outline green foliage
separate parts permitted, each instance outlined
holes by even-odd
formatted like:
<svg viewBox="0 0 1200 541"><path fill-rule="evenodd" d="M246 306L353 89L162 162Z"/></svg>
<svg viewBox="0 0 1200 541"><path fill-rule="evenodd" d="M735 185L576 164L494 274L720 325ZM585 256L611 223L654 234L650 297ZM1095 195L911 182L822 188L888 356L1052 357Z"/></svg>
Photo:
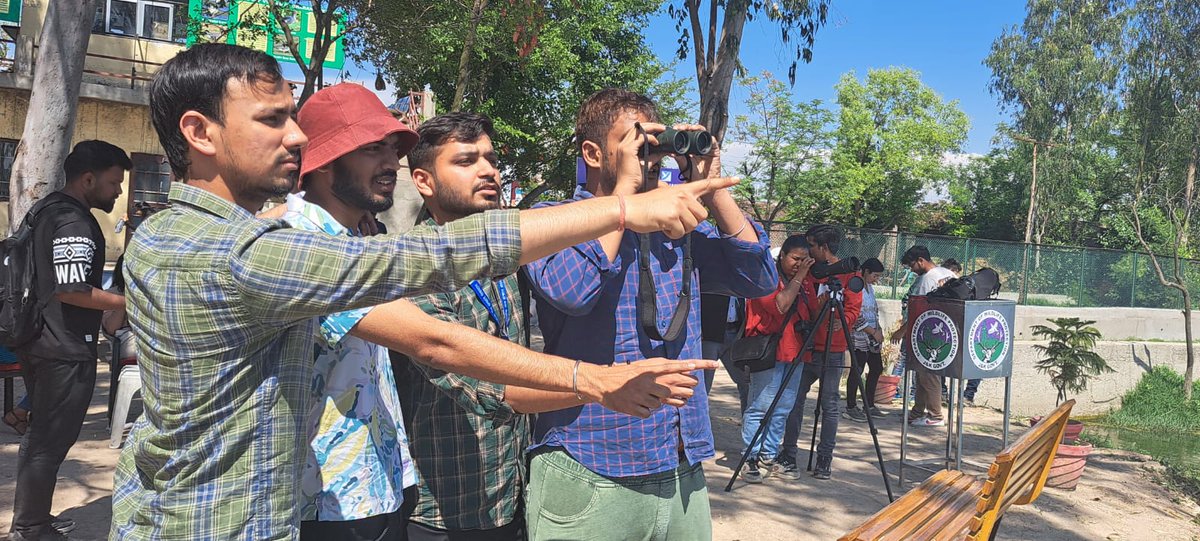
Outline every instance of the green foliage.
<svg viewBox="0 0 1200 541"><path fill-rule="evenodd" d="M1165 366L1158 366L1143 376L1135 387L1123 396L1121 408L1105 417L1105 423L1120 427L1145 430L1164 430L1172 433L1185 432L1200 432L1200 382L1194 382L1192 400L1185 400L1183 378L1180 374Z"/></svg>
<svg viewBox="0 0 1200 541"><path fill-rule="evenodd" d="M1102 334L1092 325L1096 321L1086 321L1075 318L1057 318L1048 320L1054 324L1054 328L1043 325L1032 326L1032 334L1038 338L1049 340L1049 344L1033 346L1044 355L1036 364L1037 371L1050 375L1051 384L1057 389L1057 404L1067 400L1067 393L1078 393L1085 390L1091 377L1105 373L1113 372L1104 359L1093 351Z"/></svg>
<svg viewBox="0 0 1200 541"><path fill-rule="evenodd" d="M469 12L456 3L402 1L381 3L368 22L363 56L382 68L387 78L403 89L428 87L447 104L458 89L463 92L463 109L488 114L496 124L505 181L519 180L525 188L546 181L555 196L566 196L574 183L576 150L571 142L578 105L590 94L605 87L621 87L653 95L667 118L682 119L692 107L683 91L684 83L672 77L663 86L654 83L670 70L659 62L646 45L643 32L649 17L660 4L654 0L566 0L540 3L496 2L485 7L475 28L476 40L468 62L469 76L463 89L456 88L465 38L471 25Z"/></svg>
<svg viewBox="0 0 1200 541"><path fill-rule="evenodd" d="M815 223L823 220L828 209L847 202L839 199L838 185L829 173L826 155L832 138L827 126L834 116L818 101L796 102L785 84L765 72L761 76L745 78L740 83L750 90L746 104L751 114L738 116L735 120L733 138L753 146L749 155L739 166L737 172L744 179L733 191L744 202L756 219L768 227L778 219Z"/></svg>
<svg viewBox="0 0 1200 541"><path fill-rule="evenodd" d="M943 154L959 150L966 137L969 121L954 101L947 102L922 83L917 72L906 67L869 70L865 81L860 82L853 72L844 75L837 86L840 113L832 159L835 174L843 192L850 197L851 204L834 209L831 217L843 223L883 229L899 226L907 229L914 221L913 210L926 189L944 184L949 176L949 168L943 164Z"/></svg>

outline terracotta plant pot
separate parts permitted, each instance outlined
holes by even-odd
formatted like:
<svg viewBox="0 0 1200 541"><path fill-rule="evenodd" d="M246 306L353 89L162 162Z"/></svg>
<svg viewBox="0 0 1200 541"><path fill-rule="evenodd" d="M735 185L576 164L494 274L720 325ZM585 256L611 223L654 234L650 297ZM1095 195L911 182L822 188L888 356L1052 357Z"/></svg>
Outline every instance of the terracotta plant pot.
<svg viewBox="0 0 1200 541"><path fill-rule="evenodd" d="M1077 440L1084 427L1084 423L1070 418L1064 431L1063 442L1066 443L1072 443ZM1043 418L1040 416L1030 418L1029 422L1030 426L1033 426Z"/></svg>
<svg viewBox="0 0 1200 541"><path fill-rule="evenodd" d="M1086 465L1088 456L1094 447L1089 442L1082 445L1069 445L1064 443L1059 445L1057 453L1053 460L1047 481L1045 486L1065 490L1075 490Z"/></svg>
<svg viewBox="0 0 1200 541"><path fill-rule="evenodd" d="M892 403L902 377L884 374L879 376L873 403L877 405L884 405Z"/></svg>

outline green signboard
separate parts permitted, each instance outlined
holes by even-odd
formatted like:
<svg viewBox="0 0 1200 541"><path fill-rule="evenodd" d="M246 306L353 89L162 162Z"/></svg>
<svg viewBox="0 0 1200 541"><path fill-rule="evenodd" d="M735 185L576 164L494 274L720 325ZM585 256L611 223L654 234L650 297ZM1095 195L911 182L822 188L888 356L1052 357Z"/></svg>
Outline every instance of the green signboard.
<svg viewBox="0 0 1200 541"><path fill-rule="evenodd" d="M19 26L23 0L0 0L0 25L8 25Z"/></svg>
<svg viewBox="0 0 1200 541"><path fill-rule="evenodd" d="M190 0L189 11L193 24L189 25L188 46L200 42L220 41L244 46L266 52L279 60L294 63L295 59L288 47L284 31L263 0L243 0L215 3L202 0ZM288 14L286 23L305 63L310 63L314 40L318 30L317 22L311 8L289 4L286 8ZM324 68L341 69L345 62L343 42L339 39L330 48L324 63ZM331 33L335 36L341 34L344 28L344 21L339 17Z"/></svg>

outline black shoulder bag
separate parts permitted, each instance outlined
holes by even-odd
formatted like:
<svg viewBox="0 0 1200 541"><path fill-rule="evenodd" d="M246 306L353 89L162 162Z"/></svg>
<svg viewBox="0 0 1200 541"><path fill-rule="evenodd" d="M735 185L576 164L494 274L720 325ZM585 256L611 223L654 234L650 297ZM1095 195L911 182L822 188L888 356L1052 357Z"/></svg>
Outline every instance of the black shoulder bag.
<svg viewBox="0 0 1200 541"><path fill-rule="evenodd" d="M753 373L770 369L775 366L778 346L783 331L787 329L788 323L795 312L797 304L801 301L804 291L800 291L784 316L783 325L779 332L765 335L749 336L744 336L733 343L728 354L735 366Z"/></svg>

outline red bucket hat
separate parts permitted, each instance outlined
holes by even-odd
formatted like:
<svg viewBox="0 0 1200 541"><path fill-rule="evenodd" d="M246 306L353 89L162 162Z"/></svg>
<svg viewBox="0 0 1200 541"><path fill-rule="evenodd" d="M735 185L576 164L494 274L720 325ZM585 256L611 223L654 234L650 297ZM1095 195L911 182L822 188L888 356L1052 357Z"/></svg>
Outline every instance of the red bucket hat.
<svg viewBox="0 0 1200 541"><path fill-rule="evenodd" d="M350 83L340 83L315 92L305 103L297 115L297 123L309 139L309 144L302 152L300 178L365 145L383 140L392 133L399 133L401 137L399 155L403 158L419 141L418 134L396 119L376 95L361 85Z"/></svg>

